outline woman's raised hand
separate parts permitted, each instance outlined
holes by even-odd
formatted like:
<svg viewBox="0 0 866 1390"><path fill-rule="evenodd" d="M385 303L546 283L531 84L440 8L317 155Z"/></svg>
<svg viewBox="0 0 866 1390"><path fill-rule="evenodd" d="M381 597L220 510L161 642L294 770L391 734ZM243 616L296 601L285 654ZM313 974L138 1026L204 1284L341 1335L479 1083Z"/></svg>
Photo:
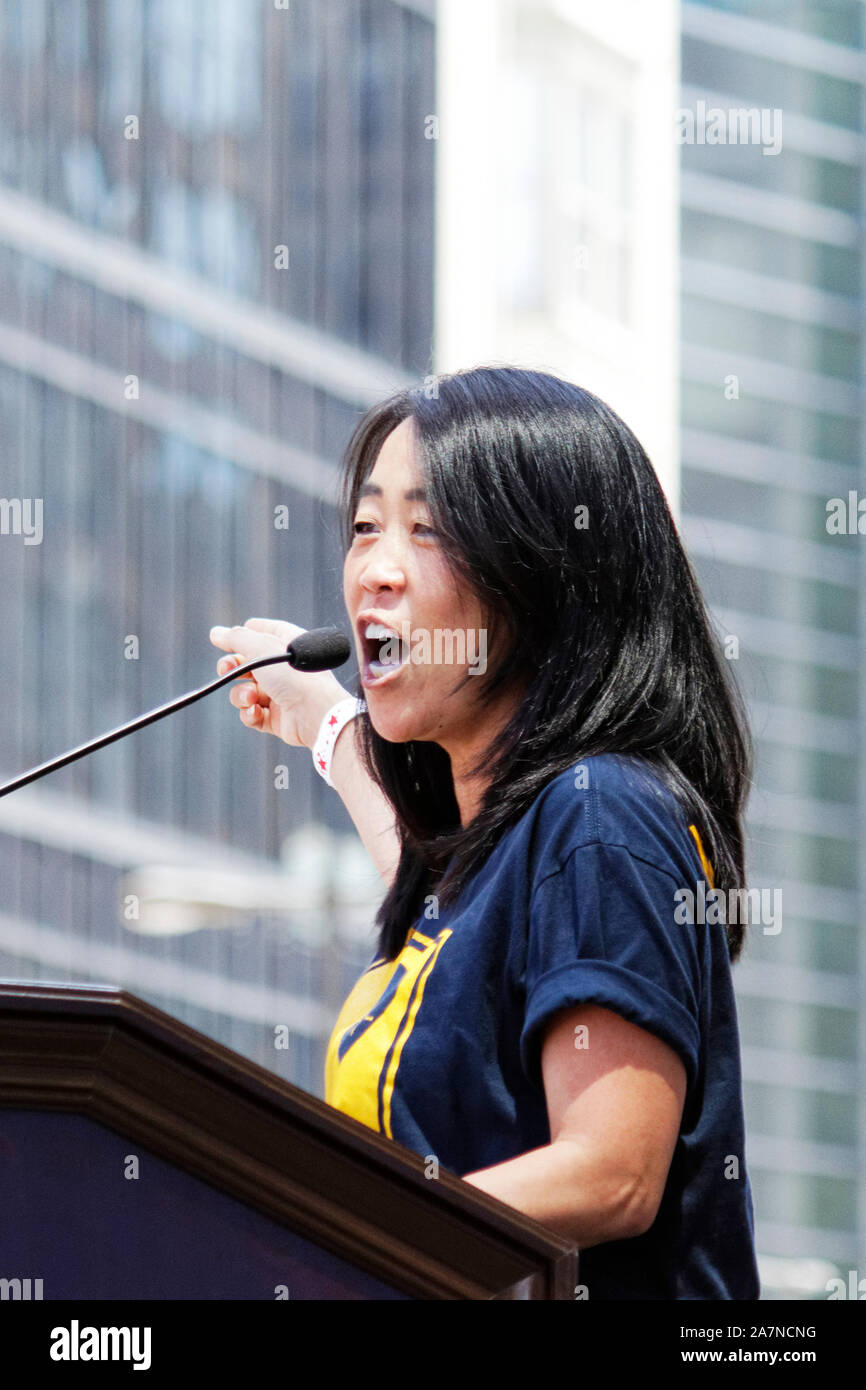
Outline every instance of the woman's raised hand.
<svg viewBox="0 0 866 1390"><path fill-rule="evenodd" d="M215 627L210 630L210 642L230 654L218 660L217 670L220 675L237 668L240 681L230 687L230 701L240 712L241 721L246 727L274 734L289 745L311 748L324 715L336 702L350 693L340 685L333 672L306 673L295 670L287 662L262 668L244 678L244 662L284 652L291 641L307 629L285 621L251 617L243 626Z"/></svg>

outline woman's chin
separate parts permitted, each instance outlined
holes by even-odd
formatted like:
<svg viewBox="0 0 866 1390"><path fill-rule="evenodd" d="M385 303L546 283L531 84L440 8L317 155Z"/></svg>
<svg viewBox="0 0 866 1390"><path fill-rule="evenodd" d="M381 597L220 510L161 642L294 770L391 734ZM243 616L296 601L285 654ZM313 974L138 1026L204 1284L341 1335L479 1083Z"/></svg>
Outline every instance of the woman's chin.
<svg viewBox="0 0 866 1390"><path fill-rule="evenodd" d="M364 695L371 724L379 736L389 742L402 743L425 738L425 732L429 727L429 721L421 718L418 711L401 703L392 702L386 685L380 689L374 686L365 691Z"/></svg>
<svg viewBox="0 0 866 1390"><path fill-rule="evenodd" d="M404 743L421 738L421 734L414 725L404 720L382 718L378 718L371 712L368 704L368 710L373 727L378 735L386 741L396 743Z"/></svg>

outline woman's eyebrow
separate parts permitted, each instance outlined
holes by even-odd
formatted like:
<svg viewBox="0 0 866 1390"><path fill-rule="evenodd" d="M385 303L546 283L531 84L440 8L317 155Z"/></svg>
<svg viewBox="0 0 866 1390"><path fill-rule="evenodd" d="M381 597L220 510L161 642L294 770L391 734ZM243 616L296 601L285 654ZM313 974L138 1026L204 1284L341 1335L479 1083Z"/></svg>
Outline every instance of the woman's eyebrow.
<svg viewBox="0 0 866 1390"><path fill-rule="evenodd" d="M366 482L360 485L358 496L358 501L367 496L382 497L382 488L378 485ZM403 493L404 500L411 501L427 501L425 489L416 487L408 490Z"/></svg>

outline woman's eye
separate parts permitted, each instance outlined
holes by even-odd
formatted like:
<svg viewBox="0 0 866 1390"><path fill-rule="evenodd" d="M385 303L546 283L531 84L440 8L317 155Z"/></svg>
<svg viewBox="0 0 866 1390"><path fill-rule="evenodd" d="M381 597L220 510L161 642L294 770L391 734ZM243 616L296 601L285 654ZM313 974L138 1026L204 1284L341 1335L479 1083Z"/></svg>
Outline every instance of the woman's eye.
<svg viewBox="0 0 866 1390"><path fill-rule="evenodd" d="M353 522L353 534L357 536L370 534L376 525L374 521L359 521ZM430 523L414 522L414 528L416 531L420 530L424 535L435 536L439 534Z"/></svg>

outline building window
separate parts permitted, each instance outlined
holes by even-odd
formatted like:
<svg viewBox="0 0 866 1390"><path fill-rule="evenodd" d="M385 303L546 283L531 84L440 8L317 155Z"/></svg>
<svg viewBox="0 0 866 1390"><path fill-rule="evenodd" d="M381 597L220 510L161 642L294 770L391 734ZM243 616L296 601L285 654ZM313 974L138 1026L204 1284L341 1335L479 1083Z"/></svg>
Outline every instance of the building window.
<svg viewBox="0 0 866 1390"><path fill-rule="evenodd" d="M633 75L630 68L605 50L587 52L549 35L542 44L521 46L518 38L502 84L502 109L508 113L500 161L501 208L498 233L499 284L502 297L513 311L547 314L571 337L577 321L591 313L617 326L633 326L633 170L634 160Z"/></svg>
<svg viewBox="0 0 866 1390"><path fill-rule="evenodd" d="M151 218L149 248L162 259L217 283L221 289L234 294L255 296L260 288L260 250L254 209L224 188L210 187L198 190L173 179L159 180L150 200Z"/></svg>
<svg viewBox="0 0 866 1390"><path fill-rule="evenodd" d="M512 63L503 75L503 107L508 113L508 138L502 153L499 184L502 213L499 219L497 245L500 294L513 311L543 310L545 297L544 213L545 185L544 155L545 149L544 88L534 71Z"/></svg>
<svg viewBox="0 0 866 1390"><path fill-rule="evenodd" d="M564 84L557 94L556 128L551 134L559 171L555 182L556 204L556 257L559 267L558 281L565 287L572 310L585 306L604 316L628 324L631 318L632 131L630 117L600 89L583 83L576 87Z"/></svg>
<svg viewBox="0 0 866 1390"><path fill-rule="evenodd" d="M48 7L47 0L29 0L25 5L19 0L3 0L0 16L4 48L13 54L18 61L26 62L35 58L45 47L47 36Z"/></svg>
<svg viewBox="0 0 866 1390"><path fill-rule="evenodd" d="M257 0L209 0L208 4L180 3L176 0L154 0L149 12L149 51L156 71L156 87L161 110L166 121L195 139L223 129L243 136L258 128L262 120L261 7Z"/></svg>

